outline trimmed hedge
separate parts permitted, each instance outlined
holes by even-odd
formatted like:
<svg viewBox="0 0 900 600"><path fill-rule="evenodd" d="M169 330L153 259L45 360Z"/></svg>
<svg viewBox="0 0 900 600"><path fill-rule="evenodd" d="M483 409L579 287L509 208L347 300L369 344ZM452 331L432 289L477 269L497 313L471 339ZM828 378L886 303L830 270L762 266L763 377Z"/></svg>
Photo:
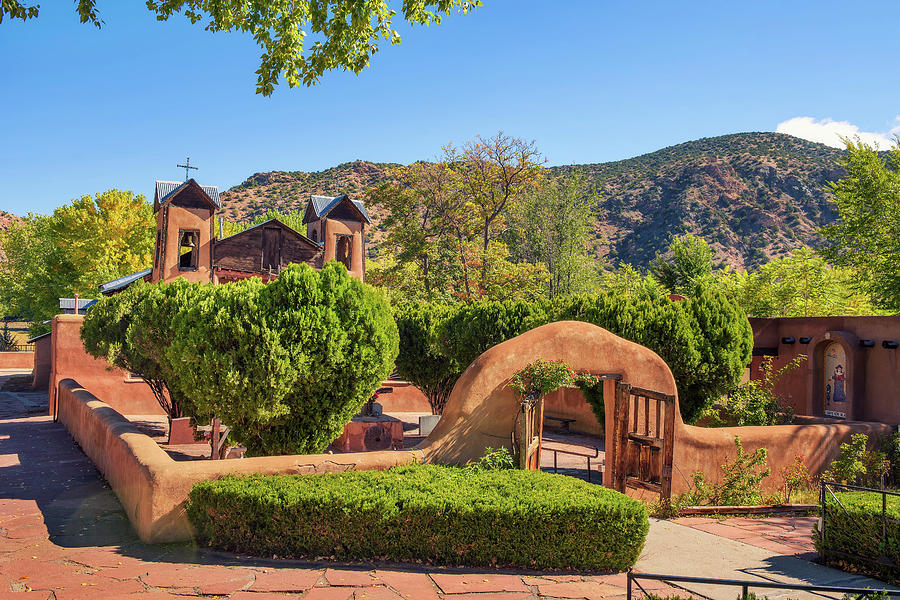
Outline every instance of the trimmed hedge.
<svg viewBox="0 0 900 600"><path fill-rule="evenodd" d="M361 471L336 474L230 477L196 484L190 494L186 511L201 540L212 547L260 556L309 558L413 560L448 565L624 570L633 565L641 552L648 529L648 517L644 504L612 490L569 477L540 472L512 470L474 472L463 468L432 465L408 465L384 471Z"/></svg>
<svg viewBox="0 0 900 600"><path fill-rule="evenodd" d="M887 496L887 514L886 537L882 537L882 494L870 492L842 492L836 494L843 508L831 499L827 502L823 516L826 520L825 544L823 544L820 526L816 525L814 537L815 546L829 566L866 574L891 583L900 583L900 568L874 562L884 559L900 566L900 497ZM855 559L835 554L835 551L864 557L870 560Z"/></svg>

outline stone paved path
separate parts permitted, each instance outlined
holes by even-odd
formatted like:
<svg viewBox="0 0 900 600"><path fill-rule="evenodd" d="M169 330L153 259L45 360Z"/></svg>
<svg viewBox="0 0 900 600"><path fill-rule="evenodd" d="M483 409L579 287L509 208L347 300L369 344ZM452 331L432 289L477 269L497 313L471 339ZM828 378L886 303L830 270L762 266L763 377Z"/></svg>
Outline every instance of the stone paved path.
<svg viewBox="0 0 900 600"><path fill-rule="evenodd" d="M362 565L255 559L201 549L189 544L151 546L142 543L132 531L121 506L92 465L63 428L48 417L32 415L33 405L14 394L0 394L0 600L65 600L119 598L136 600L211 597L239 600L271 600L289 598L308 600L387 600L391 599L474 600L557 598L624 598L625 574L568 573L429 568L406 565ZM769 537L790 539L798 548L803 546L806 522L789 530L781 526ZM708 525L732 527L731 521L703 523L694 519L685 526L670 523L666 526L708 537L701 529ZM732 524L736 532L751 531L767 540L768 532L742 522ZM661 595L689 593L658 583L649 587ZM649 541L647 555L656 558Z"/></svg>
<svg viewBox="0 0 900 600"><path fill-rule="evenodd" d="M776 552L781 555L790 556L814 560L817 555L812 542L813 527L818 520L816 516L808 517L789 516L781 517L746 518L737 517L720 520L703 517L683 517L673 520L672 522L756 547Z"/></svg>

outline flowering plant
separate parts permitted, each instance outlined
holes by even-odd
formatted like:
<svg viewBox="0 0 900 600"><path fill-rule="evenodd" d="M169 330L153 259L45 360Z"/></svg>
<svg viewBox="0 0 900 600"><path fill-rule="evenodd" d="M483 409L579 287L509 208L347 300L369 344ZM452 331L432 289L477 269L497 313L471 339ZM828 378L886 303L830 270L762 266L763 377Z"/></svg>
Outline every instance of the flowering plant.
<svg viewBox="0 0 900 600"><path fill-rule="evenodd" d="M533 392L537 392L543 395L547 394L561 387L573 386L576 380L576 375L564 360L548 361L540 359L523 368L514 375L510 381L510 386L520 397L524 398Z"/></svg>

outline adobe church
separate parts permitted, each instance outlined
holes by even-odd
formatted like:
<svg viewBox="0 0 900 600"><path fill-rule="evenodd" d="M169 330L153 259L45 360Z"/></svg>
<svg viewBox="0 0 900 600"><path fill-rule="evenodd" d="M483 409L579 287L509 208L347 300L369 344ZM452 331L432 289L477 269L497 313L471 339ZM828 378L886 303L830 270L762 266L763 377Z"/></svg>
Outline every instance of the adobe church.
<svg viewBox="0 0 900 600"><path fill-rule="evenodd" d="M157 181L154 198L157 227L153 264L151 268L101 285L101 292L107 295L119 292L141 278L152 283L168 282L180 277L193 282L225 283L257 276L266 281L276 278L282 269L292 263L306 263L318 270L328 261L333 259L343 263L351 274L361 280L365 279L365 229L371 222L363 203L343 195L333 197L312 195L302 219L306 229L305 236L275 218L228 237L216 236L216 213L222 208L217 187L200 185L193 178L183 182Z"/></svg>

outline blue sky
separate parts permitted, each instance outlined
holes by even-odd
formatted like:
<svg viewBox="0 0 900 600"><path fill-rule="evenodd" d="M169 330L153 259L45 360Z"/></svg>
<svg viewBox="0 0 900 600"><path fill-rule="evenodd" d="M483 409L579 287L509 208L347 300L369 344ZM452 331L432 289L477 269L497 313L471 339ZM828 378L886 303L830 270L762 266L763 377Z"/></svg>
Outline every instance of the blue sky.
<svg viewBox="0 0 900 600"><path fill-rule="evenodd" d="M322 169L356 159L405 163L438 155L442 145L499 131L534 140L550 164L588 163L622 159L692 139L744 131L774 131L779 126L811 138L858 131L886 138L898 126L900 87L897 66L900 44L893 28L900 18L900 3L892 0L848 4L844 1L656 2L488 0L472 14L448 17L440 27L412 28L398 21L403 44L383 47L362 75L334 72L315 88L281 86L270 99L254 94L259 51L249 36L210 33L180 17L158 23L141 0L98 1L104 28L78 24L73 1L43 2L38 20L0 23L0 115L0 210L46 213L80 195L116 188L152 195L153 180L184 178L177 165L189 154L200 182L226 189L258 171Z"/></svg>

